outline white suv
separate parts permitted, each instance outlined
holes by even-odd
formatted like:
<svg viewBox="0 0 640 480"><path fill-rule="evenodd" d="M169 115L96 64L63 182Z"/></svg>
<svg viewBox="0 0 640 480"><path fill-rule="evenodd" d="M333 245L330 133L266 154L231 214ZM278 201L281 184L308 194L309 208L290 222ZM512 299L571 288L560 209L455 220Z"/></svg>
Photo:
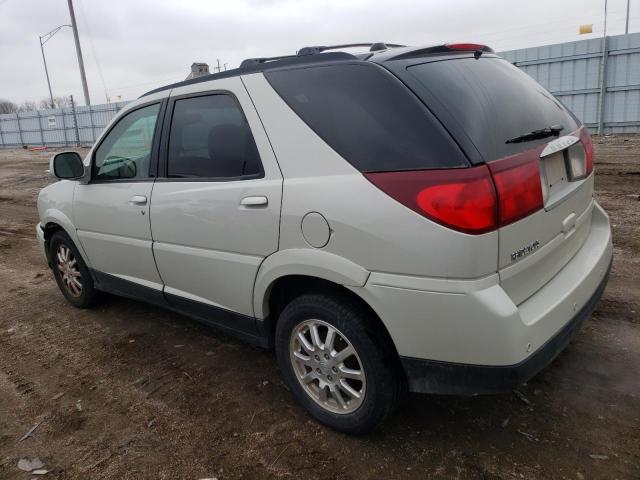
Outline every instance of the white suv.
<svg viewBox="0 0 640 480"><path fill-rule="evenodd" d="M56 154L51 161L51 173L62 180L39 192L37 234L62 292L73 306L89 307L99 290L144 300L186 314L263 347L274 347L282 373L293 394L318 421L345 432L365 432L379 424L398 402L403 390L431 393L474 394L506 391L532 377L563 349L589 315L604 289L613 254L608 217L593 198L593 146L585 127L558 100L523 73L480 44L452 44L423 48L375 44L367 54L353 54L310 46L291 57L246 60L239 69L188 80L149 92L130 104L110 123L83 162L76 153Z"/></svg>

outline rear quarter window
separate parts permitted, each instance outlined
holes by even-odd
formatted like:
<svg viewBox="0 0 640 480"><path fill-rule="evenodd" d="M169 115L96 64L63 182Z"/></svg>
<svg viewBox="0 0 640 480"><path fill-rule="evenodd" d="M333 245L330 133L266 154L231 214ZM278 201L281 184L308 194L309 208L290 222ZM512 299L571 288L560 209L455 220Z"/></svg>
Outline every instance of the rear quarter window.
<svg viewBox="0 0 640 480"><path fill-rule="evenodd" d="M308 126L349 163L362 172L409 170L468 166L465 156L444 128L412 92L390 73L378 66L369 64L344 64L265 72L266 78L281 97Z"/></svg>

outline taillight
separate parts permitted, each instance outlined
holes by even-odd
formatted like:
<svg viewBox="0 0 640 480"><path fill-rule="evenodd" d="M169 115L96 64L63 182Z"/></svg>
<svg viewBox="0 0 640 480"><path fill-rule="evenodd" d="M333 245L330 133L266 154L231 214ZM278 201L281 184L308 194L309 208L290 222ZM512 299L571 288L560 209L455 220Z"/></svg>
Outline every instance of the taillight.
<svg viewBox="0 0 640 480"><path fill-rule="evenodd" d="M594 149L591 137L586 128L587 127L582 127L580 134L580 138L581 142L584 147L585 154L586 158L586 176L590 175L593 170L594 156Z"/></svg>
<svg viewBox="0 0 640 480"><path fill-rule="evenodd" d="M420 214L436 222L464 233L479 234L497 229L496 192L488 169L485 164L477 167L470 168L435 170L365 173L366 177L375 185L396 200Z"/></svg>
<svg viewBox="0 0 640 480"><path fill-rule="evenodd" d="M498 217L500 226L504 226L514 222L534 212L543 208L543 197L539 166L539 152L535 150L530 150L523 153L491 162L489 166L497 191L498 203Z"/></svg>
<svg viewBox="0 0 640 480"><path fill-rule="evenodd" d="M564 152L568 176L570 182L581 180L589 176L593 170L593 161L594 153L593 144L590 136L585 127L581 127L578 131L574 132L569 138L574 138L574 142L577 136L579 140L568 147Z"/></svg>
<svg viewBox="0 0 640 480"><path fill-rule="evenodd" d="M514 222L543 208L543 198L539 166L539 152L532 150L517 155L494 161L489 164L469 168L434 170L365 173L366 178L383 191L396 200L420 214L438 223L458 231L470 234L482 234Z"/></svg>
<svg viewBox="0 0 640 480"><path fill-rule="evenodd" d="M569 181L576 181L587 177L588 175L587 171L588 167L586 156L586 152L584 146L581 142L577 142L566 149L566 158Z"/></svg>

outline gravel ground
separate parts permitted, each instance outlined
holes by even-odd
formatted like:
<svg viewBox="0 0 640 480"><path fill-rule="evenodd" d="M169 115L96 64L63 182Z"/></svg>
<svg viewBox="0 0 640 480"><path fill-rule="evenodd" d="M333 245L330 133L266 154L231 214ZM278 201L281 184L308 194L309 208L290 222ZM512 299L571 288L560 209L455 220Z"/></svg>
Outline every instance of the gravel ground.
<svg viewBox="0 0 640 480"><path fill-rule="evenodd" d="M539 479L640 478L640 136L596 137L596 196L612 217L615 257L610 283L600 304L573 343L545 370L514 394L468 398L410 395L402 409L373 434L360 437L344 436L314 423L296 403L280 379L273 354L246 345L184 317L142 303L108 296L97 309L86 311L73 309L63 300L35 242L36 192L50 181L45 171L51 151L0 150L0 413L0 479L27 479L32 477L16 468L20 457L38 457L45 463L49 479L197 479L201 478L410 479L438 478ZM34 425L38 425L30 438L19 441Z"/></svg>

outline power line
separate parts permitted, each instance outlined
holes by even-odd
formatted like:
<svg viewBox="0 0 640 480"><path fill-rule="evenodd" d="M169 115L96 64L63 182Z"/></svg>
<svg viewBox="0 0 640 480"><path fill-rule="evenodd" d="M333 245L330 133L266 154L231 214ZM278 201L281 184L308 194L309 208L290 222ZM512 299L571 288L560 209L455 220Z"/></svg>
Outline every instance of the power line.
<svg viewBox="0 0 640 480"><path fill-rule="evenodd" d="M590 23L596 26L600 27L603 23L599 12L585 13L579 17L569 20L565 19L533 24L521 25L496 30L475 32L473 36L480 40L489 39L493 42L503 42L523 39L531 43L531 36L546 36L545 44L557 43L563 41L578 41L585 38L579 38L579 34L569 33L568 28L576 28L581 23ZM615 9L608 11L607 17L609 25L618 20L624 21L626 18L626 9ZM551 28L556 25L567 27L567 28ZM637 20L639 17L630 16L630 20ZM598 15L597 19L593 20L596 16Z"/></svg>
<svg viewBox="0 0 640 480"><path fill-rule="evenodd" d="M536 32L524 32L521 34L515 34L509 33L502 35L508 31L503 30L492 32L478 33L476 38L483 41L487 40L498 43L509 42L516 40L522 40L533 47L536 42L533 38L538 38L546 44L585 40L585 38L577 33L571 33L565 29L558 29L549 28L545 29L540 29ZM604 20L592 21L593 25L599 30ZM607 15L608 29L611 29L611 22L613 15ZM536 27L531 25L523 27L519 30L527 30ZM631 16L629 20L638 20L640 17L635 17ZM589 38L600 38L600 34L596 37ZM594 31L594 36L598 33Z"/></svg>
<svg viewBox="0 0 640 480"><path fill-rule="evenodd" d="M575 19L575 21L569 22L565 20L545 23L537 24L531 24L499 30L500 31L488 31L489 34L499 34L515 31L521 32L527 30L535 29L541 33L552 33L555 31L563 31L547 28L552 25L562 24L572 28L580 23L590 21L585 18L581 19ZM626 14L623 12L612 14L608 14L608 23L614 17ZM603 23L603 20L599 19L589 22L594 25L599 25ZM540 29L540 27L548 27L544 29ZM639 17L631 17L631 19L637 18ZM482 35L483 31L478 33ZM512 39L514 36L509 35Z"/></svg>
<svg viewBox="0 0 640 480"><path fill-rule="evenodd" d="M172 82L179 81L184 79L184 75L178 77L176 73L176 75L169 78L162 79L158 79L139 83L125 85L117 87L112 87L111 91L120 91L131 88L156 84L166 82Z"/></svg>
<svg viewBox="0 0 640 480"><path fill-rule="evenodd" d="M109 95L103 73L96 51L92 36L90 32L89 24L86 17L84 8L82 0L77 0L80 5L80 11L84 25L89 41L93 56L104 91L108 103L109 99Z"/></svg>

